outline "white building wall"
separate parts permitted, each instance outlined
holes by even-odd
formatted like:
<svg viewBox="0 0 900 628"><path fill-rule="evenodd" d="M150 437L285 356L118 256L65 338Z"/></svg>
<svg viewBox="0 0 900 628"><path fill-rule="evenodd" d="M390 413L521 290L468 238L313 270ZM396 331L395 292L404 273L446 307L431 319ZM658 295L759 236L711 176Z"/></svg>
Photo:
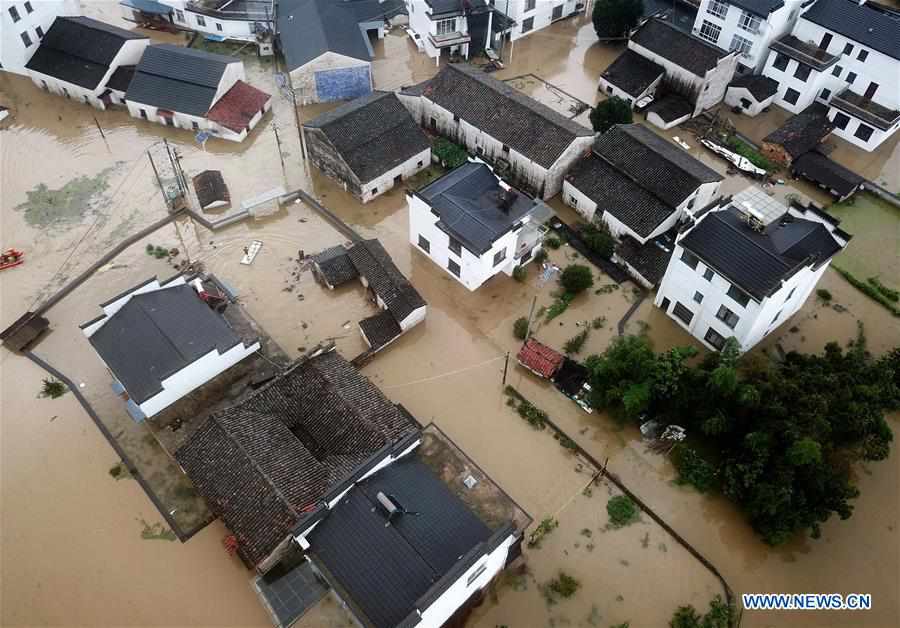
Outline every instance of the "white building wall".
<svg viewBox="0 0 900 628"><path fill-rule="evenodd" d="M562 196L565 204L573 208L588 222L593 222L596 214L597 206L595 202L573 185L569 180L563 181Z"/></svg>
<svg viewBox="0 0 900 628"><path fill-rule="evenodd" d="M516 26L512 29L511 37L513 41L549 26L554 21L553 12L555 8L562 7L559 19L567 17L576 13L578 3L574 0L534 0L534 7L528 10L528 0L495 0L494 5L497 10L503 12L516 21ZM524 31L524 22L529 19L533 20L531 30Z"/></svg>
<svg viewBox="0 0 900 628"><path fill-rule="evenodd" d="M774 94L762 101L757 101L748 89L741 87L729 87L726 92L725 103L730 107L739 107L744 114L752 117L757 115L774 102L777 94ZM747 107L745 107L741 100L746 100L751 104Z"/></svg>
<svg viewBox="0 0 900 628"><path fill-rule="evenodd" d="M164 4L171 6L173 10L173 23L182 28L205 34L225 37L227 39L239 41L256 41L256 37L252 30L255 21L265 22L264 18L256 20L229 19L224 15L215 17L188 10L186 0L159 0ZM271 19L274 20L274 12L270 12Z"/></svg>
<svg viewBox="0 0 900 628"><path fill-rule="evenodd" d="M3 71L24 75L28 75L25 66L39 46L41 38L35 28L40 27L44 34L48 32L57 16L81 16L80 2L76 0L31 0L30 4L33 10L30 14L26 9L24 0L0 0L0 65ZM27 33L32 43L27 47L21 36L22 33ZM16 8L19 19L14 22L9 8Z"/></svg>
<svg viewBox="0 0 900 628"><path fill-rule="evenodd" d="M827 116L833 123L839 112L847 116L851 119L843 129L835 127L833 134L838 136L864 150L869 151L873 151L900 129L900 120L886 131L879 129L868 123L864 122L849 114L834 107L830 107ZM855 135L861 124L874 129L869 139L865 141Z"/></svg>
<svg viewBox="0 0 900 628"><path fill-rule="evenodd" d="M405 332L426 319L427 306L421 306L413 311L405 318L399 322L402 331Z"/></svg>
<svg viewBox="0 0 900 628"><path fill-rule="evenodd" d="M362 184L361 202L365 203L383 194L394 187L396 177L401 176L405 180L431 165L431 149L428 148L417 154L373 180Z"/></svg>
<svg viewBox="0 0 900 628"><path fill-rule="evenodd" d="M662 74L658 79L652 82L646 89L636 96L633 96L618 87L601 76L599 80L599 89L609 97L618 97L625 101L634 108L634 104L647 95L655 95L658 87L662 80Z"/></svg>
<svg viewBox="0 0 900 628"><path fill-rule="evenodd" d="M773 66L779 54L772 50L764 66L763 74L778 82L777 92L773 101L777 105L793 113L798 113L804 110L812 103L825 87L836 88L838 82L831 74L830 69L825 72L819 72L812 68L805 82L794 75L801 63L791 58L783 71ZM800 94L796 102L792 104L785 100L785 95L789 89L794 89Z"/></svg>

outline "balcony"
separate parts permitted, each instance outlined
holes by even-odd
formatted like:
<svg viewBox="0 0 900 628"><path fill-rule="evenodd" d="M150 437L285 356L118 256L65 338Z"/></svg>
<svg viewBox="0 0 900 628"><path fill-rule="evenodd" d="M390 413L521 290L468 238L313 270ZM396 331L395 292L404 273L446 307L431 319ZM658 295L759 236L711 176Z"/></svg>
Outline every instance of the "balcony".
<svg viewBox="0 0 900 628"><path fill-rule="evenodd" d="M869 124L883 131L889 130L900 118L900 111L890 109L851 91L849 87L833 97L829 104L834 107Z"/></svg>
<svg viewBox="0 0 900 628"><path fill-rule="evenodd" d="M828 69L838 61L839 56L830 54L825 50L811 43L805 42L792 35L786 35L773 42L770 46L770 49L781 53L820 72Z"/></svg>
<svg viewBox="0 0 900 628"><path fill-rule="evenodd" d="M429 34L428 37L433 46L438 49L461 45L470 43L471 39L468 34L457 31L438 35L434 34Z"/></svg>
<svg viewBox="0 0 900 628"><path fill-rule="evenodd" d="M539 201L536 206L528 216L527 220L519 232L517 238L514 256L516 260L520 259L525 255L531 252L537 245L541 243L548 230L546 223L552 218L553 213L549 206Z"/></svg>

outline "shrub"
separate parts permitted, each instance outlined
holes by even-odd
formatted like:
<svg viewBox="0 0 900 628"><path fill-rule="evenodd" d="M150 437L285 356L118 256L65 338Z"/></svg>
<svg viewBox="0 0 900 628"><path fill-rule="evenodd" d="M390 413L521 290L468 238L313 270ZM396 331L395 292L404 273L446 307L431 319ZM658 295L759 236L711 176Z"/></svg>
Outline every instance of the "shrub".
<svg viewBox="0 0 900 628"><path fill-rule="evenodd" d="M728 139L727 144L730 149L739 154L745 157L756 166L771 172L777 171L778 167L747 143L734 136Z"/></svg>
<svg viewBox="0 0 900 628"><path fill-rule="evenodd" d="M617 96L613 96L608 99L598 104L591 112L589 116L594 131L604 133L617 124L631 124L633 120L631 106L625 101Z"/></svg>
<svg viewBox="0 0 900 628"><path fill-rule="evenodd" d="M533 259L536 264L540 265L547 259L548 255L547 251L541 248L534 254Z"/></svg>
<svg viewBox="0 0 900 628"><path fill-rule="evenodd" d="M55 399L60 397L67 392L67 388L64 383L54 378L42 379L43 384L39 397L44 398L50 398Z"/></svg>
<svg viewBox="0 0 900 628"><path fill-rule="evenodd" d="M519 282L524 282L527 277L527 268L523 265L519 265L514 268L512 275L515 280Z"/></svg>
<svg viewBox="0 0 900 628"><path fill-rule="evenodd" d="M591 324L592 328L596 330L602 329L607 321L607 319L605 316L601 316L594 319Z"/></svg>
<svg viewBox="0 0 900 628"><path fill-rule="evenodd" d="M611 38L618 38L626 36L629 30L636 26L643 13L644 9L642 0L597 0L594 6L592 14L592 21L598 37L602 39Z"/></svg>
<svg viewBox="0 0 900 628"><path fill-rule="evenodd" d="M560 297L555 300L547 310L546 313L545 321L548 322L563 313L574 298L574 295L567 293L563 293Z"/></svg>
<svg viewBox="0 0 900 628"><path fill-rule="evenodd" d="M871 285L886 298L891 301L896 302L900 301L900 293L896 290L887 287L876 277L871 277L866 280Z"/></svg>
<svg viewBox="0 0 900 628"><path fill-rule="evenodd" d="M560 239L557 236L551 235L544 238L543 244L549 248L554 250L559 249L562 243Z"/></svg>
<svg viewBox="0 0 900 628"><path fill-rule="evenodd" d="M672 459L680 477L675 481L679 484L688 484L693 486L702 493L708 492L718 486L718 475L715 466L710 463L698 454L694 449L682 444L677 446L673 451Z"/></svg>
<svg viewBox="0 0 900 628"><path fill-rule="evenodd" d="M562 571L560 571L557 577L546 584L545 591L549 602L553 603L559 598L567 599L573 596L581 586L578 580Z"/></svg>
<svg viewBox="0 0 900 628"><path fill-rule="evenodd" d="M557 520L552 517L546 517L541 522L531 533L527 544L528 547L539 548L541 542L544 537L555 529L559 525Z"/></svg>
<svg viewBox="0 0 900 628"><path fill-rule="evenodd" d="M439 137L434 140L432 148L433 153L445 167L452 169L461 165L467 161L468 156L465 150L458 145L442 137Z"/></svg>
<svg viewBox="0 0 900 628"><path fill-rule="evenodd" d="M545 427L545 422L548 417L546 413L533 405L528 401L523 399L519 404L517 410L518 414L524 419L533 427L538 430L543 430Z"/></svg>
<svg viewBox="0 0 900 628"><path fill-rule="evenodd" d="M852 285L865 294L882 305L887 309L896 317L900 317L900 307L881 291L869 282L861 281L849 272L839 267L832 265L832 267L837 272Z"/></svg>
<svg viewBox="0 0 900 628"><path fill-rule="evenodd" d="M701 628L701 618L692 605L678 607L669 623L670 628Z"/></svg>
<svg viewBox="0 0 900 628"><path fill-rule="evenodd" d="M587 339L590 330L586 328L580 333L566 341L563 346L564 352L567 354L579 354Z"/></svg>
<svg viewBox="0 0 900 628"><path fill-rule="evenodd" d="M594 281L590 267L578 264L571 264L564 269L560 277L559 282L567 294L575 295L591 287Z"/></svg>
<svg viewBox="0 0 900 628"><path fill-rule="evenodd" d="M816 295L822 302L827 303L831 301L833 297L829 290L821 288L816 290Z"/></svg>
<svg viewBox="0 0 900 628"><path fill-rule="evenodd" d="M623 527L631 524L637 521L639 517L639 512L634 502L627 495L618 495L609 499L607 505L607 511L611 526L615 528Z"/></svg>
<svg viewBox="0 0 900 628"><path fill-rule="evenodd" d="M613 256L615 249L615 241L604 222L599 225L591 223L584 225L581 229L581 238L589 249L605 259L609 259Z"/></svg>
<svg viewBox="0 0 900 628"><path fill-rule="evenodd" d="M514 323L513 328L513 332L515 337L520 340L525 340L528 332L528 319L524 317L519 317Z"/></svg>

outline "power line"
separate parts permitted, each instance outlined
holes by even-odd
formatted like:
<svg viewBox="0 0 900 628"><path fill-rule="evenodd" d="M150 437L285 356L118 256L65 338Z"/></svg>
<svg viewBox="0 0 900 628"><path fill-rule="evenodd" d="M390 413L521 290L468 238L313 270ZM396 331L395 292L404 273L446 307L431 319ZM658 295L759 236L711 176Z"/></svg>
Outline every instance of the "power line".
<svg viewBox="0 0 900 628"><path fill-rule="evenodd" d="M382 387L383 390L387 390L412 385L429 382L454 375L481 367L492 362L505 359L506 355L501 355L471 366L465 367L434 376L391 386Z"/></svg>

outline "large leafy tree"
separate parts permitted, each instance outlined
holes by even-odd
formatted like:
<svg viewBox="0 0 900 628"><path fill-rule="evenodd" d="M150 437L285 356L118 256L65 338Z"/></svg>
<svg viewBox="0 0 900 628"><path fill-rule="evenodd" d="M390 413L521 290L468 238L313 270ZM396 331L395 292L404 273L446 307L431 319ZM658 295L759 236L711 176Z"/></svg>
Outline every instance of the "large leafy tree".
<svg viewBox="0 0 900 628"><path fill-rule="evenodd" d="M636 26L644 11L643 0L596 0L593 9L592 20L599 39L619 38L627 36L629 31Z"/></svg>
<svg viewBox="0 0 900 628"><path fill-rule="evenodd" d="M604 133L616 124L630 124L633 120L633 116L631 106L624 100L616 96L612 96L598 104L591 112L589 116L594 131Z"/></svg>

